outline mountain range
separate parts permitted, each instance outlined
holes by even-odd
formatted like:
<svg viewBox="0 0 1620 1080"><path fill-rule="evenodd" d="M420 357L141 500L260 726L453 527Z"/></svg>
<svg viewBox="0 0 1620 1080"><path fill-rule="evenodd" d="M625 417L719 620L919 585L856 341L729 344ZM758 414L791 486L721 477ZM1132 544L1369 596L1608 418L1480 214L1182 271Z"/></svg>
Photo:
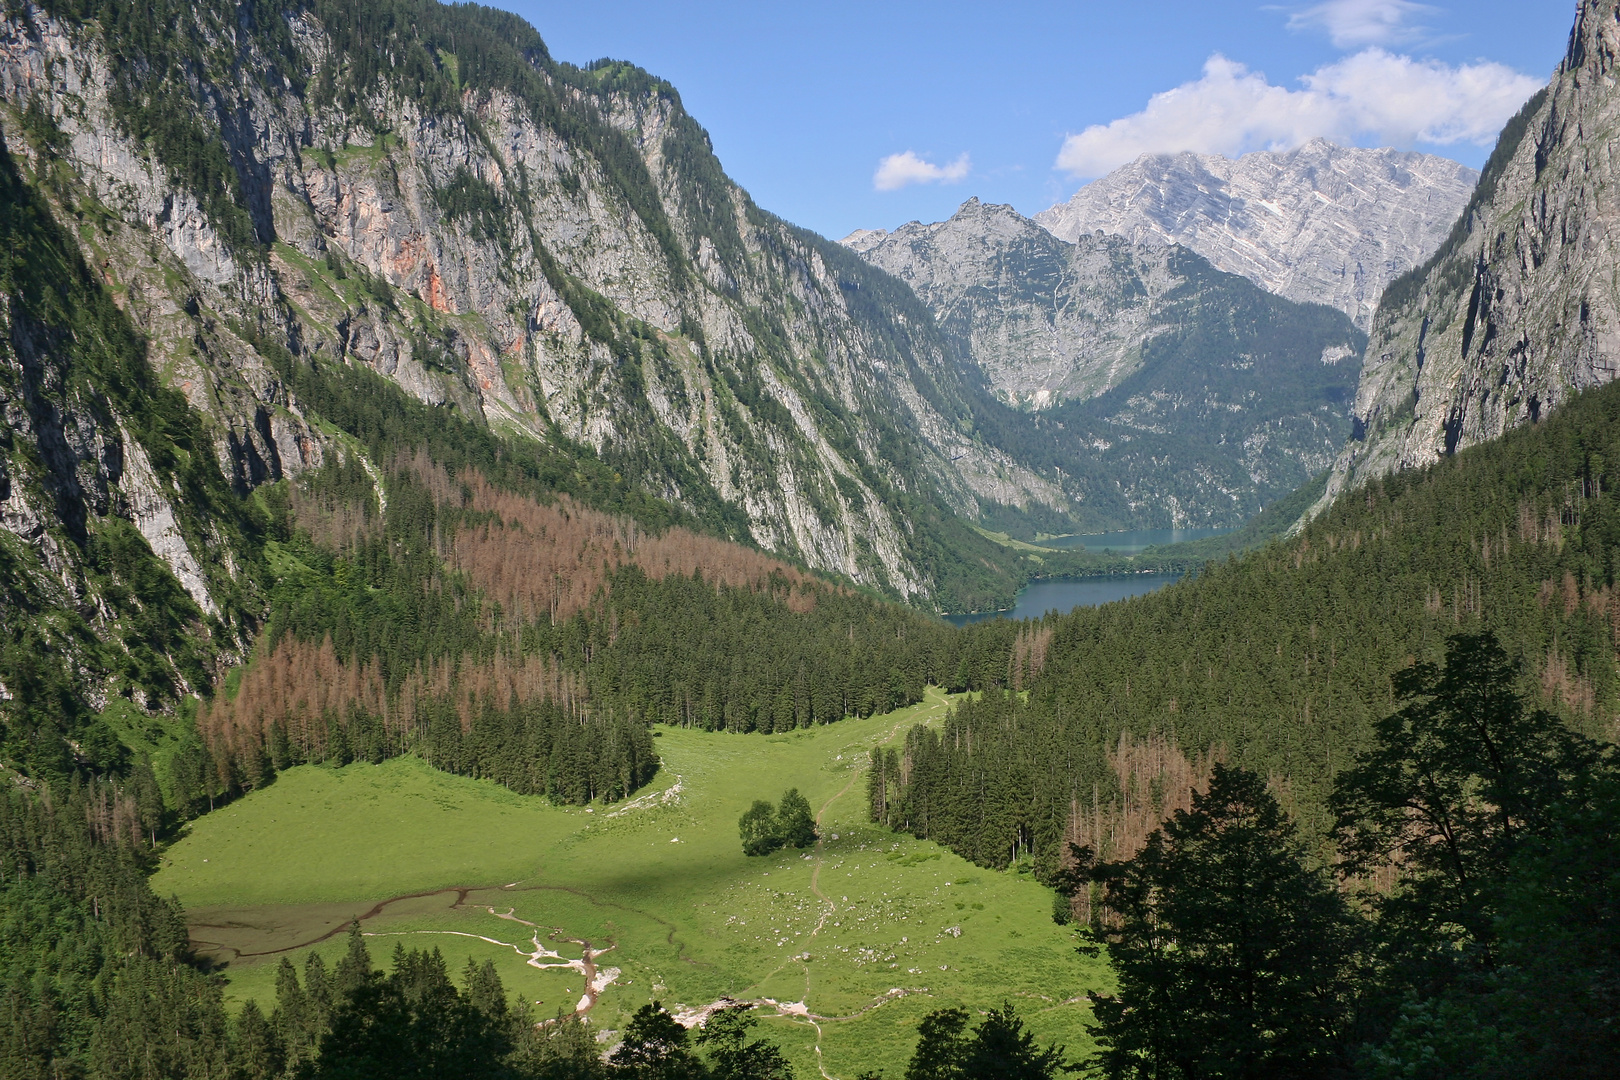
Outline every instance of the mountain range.
<svg viewBox="0 0 1620 1080"><path fill-rule="evenodd" d="M343 442L297 393L291 368L370 370L421 403L567 455L586 455L715 529L900 597L954 603L931 539L918 548L916 522L936 519L977 568L1003 556L964 526L986 503L1066 509L1062 488L975 432L976 389L964 383L950 348L908 291L843 249L761 211L725 174L672 86L628 65L606 62L584 69L553 61L533 28L504 13L427 7L406 19L386 3L359 9L317 2L282 15L239 19L222 5L158 4L150 20L179 19L184 32L154 36L144 20L85 20L70 6L22 6L0 19L0 78L8 167L76 230L69 243L113 297L163 384L182 394L225 481L238 492L318 467ZM208 532L158 470L135 417L99 406L75 388L71 357L44 346L54 328L14 319L5 377L13 400L37 403L8 413L8 439L40 453L7 456L0 520L18 538L110 514L127 517L206 610L224 585L202 567ZM47 579L74 574L40 548Z"/></svg>
<svg viewBox="0 0 1620 1080"><path fill-rule="evenodd" d="M1327 468L1349 431L1348 407L1365 338L1349 319L1328 307L1293 302L1225 272L1181 245L1145 244L1096 232L1066 243L1010 208L971 200L946 222L856 233L842 242L910 286L962 354L976 365L996 396L1062 433L1072 450L1066 469L1083 508L1119 491L1135 513L1164 525L1229 524L1244 519Z"/></svg>
<svg viewBox="0 0 1620 1080"><path fill-rule="evenodd" d="M1166 236L1057 235L1008 208L970 200L949 221L828 241L772 217L727 178L672 86L627 63L561 64L515 15L434 1L16 0L0 13L0 1008L0 1074L32 1077L449 1075L534 1080L878 1074L1059 1076L1070 1051L1102 1075L1607 1077L1614 1069L1620 831L1620 420L1612 157L1620 0L1582 0L1564 64L1512 122L1439 248L1382 291L1367 339L1349 309L1292 300ZM1193 571L1152 594L1031 620L950 625L936 611L998 607L1031 576L1152 568ZM1023 542L1068 528L1237 521L1266 505L1234 535L1122 559ZM1373 209L1298 179L1304 205ZM384 971L367 951L370 936L394 938ZM1109 948L1075 950L1077 918Z"/></svg>
<svg viewBox="0 0 1620 1080"><path fill-rule="evenodd" d="M1179 243L1202 255L1220 270L1243 275L1273 292L1297 301L1326 303L1346 313L1365 331L1387 283L1423 262L1441 244L1472 191L1479 174L1455 161L1420 153L1339 146L1318 137L1290 151L1259 151L1236 158L1194 153L1149 154L1079 189L1072 198L1036 215L1035 221L1066 241L1097 230L1141 243Z"/></svg>

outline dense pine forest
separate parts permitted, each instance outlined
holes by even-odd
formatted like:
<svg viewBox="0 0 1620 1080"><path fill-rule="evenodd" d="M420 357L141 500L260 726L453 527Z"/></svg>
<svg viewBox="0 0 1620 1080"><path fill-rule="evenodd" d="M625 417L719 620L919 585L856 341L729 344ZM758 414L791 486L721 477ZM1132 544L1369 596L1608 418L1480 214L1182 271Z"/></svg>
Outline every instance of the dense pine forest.
<svg viewBox="0 0 1620 1080"><path fill-rule="evenodd" d="M647 726L656 722L734 732L781 731L886 711L917 701L929 683L964 690L1005 684L1012 627L1002 622L962 633L924 614L866 596L745 548L680 527L653 528L555 496L546 500L501 490L470 468L456 478L420 453L396 460L377 487L357 459L335 464L264 499L273 509L266 557L276 576L257 656L198 711L199 745L176 751L171 759L177 800L188 812L264 783L280 768L311 761L378 760L414 749L446 771L498 780L517 791L575 802L621 798L649 780L656 766Z"/></svg>
<svg viewBox="0 0 1620 1080"><path fill-rule="evenodd" d="M1136 808L1162 798L1163 777L1204 773L1217 758L1273 778L1308 834L1325 834L1332 779L1369 745L1374 723L1395 706L1393 674L1417 661L1439 659L1450 634L1488 627L1513 657L1521 689L1585 735L1612 740L1620 687L1614 651L1620 636L1620 510L1613 493L1620 484L1620 390L1590 391L1546 421L1418 471L1391 475L1343 499L1294 538L1219 562L1159 594L1042 620L1021 696L990 694L960 707L942 731L917 730L878 794L886 820L934 838L985 865L1002 866L1027 851L1050 873L1070 840L1133 845L1125 820L1145 820ZM1162 752L1138 745L1157 740Z"/></svg>

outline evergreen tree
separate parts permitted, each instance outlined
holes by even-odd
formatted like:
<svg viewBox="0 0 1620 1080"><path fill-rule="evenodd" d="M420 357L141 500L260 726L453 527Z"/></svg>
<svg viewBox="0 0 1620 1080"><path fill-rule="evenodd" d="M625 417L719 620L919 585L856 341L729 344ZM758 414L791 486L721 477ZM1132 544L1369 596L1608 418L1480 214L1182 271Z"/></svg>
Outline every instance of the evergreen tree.
<svg viewBox="0 0 1620 1080"><path fill-rule="evenodd" d="M706 1049L709 1065L709 1072L713 1080L793 1080L792 1068L778 1047L763 1040L748 1041L748 1033L758 1022L751 1005L740 1005L717 1010L709 1016L697 1038L697 1044Z"/></svg>
<svg viewBox="0 0 1620 1080"><path fill-rule="evenodd" d="M969 1014L958 1007L932 1011L920 1021L918 1041L905 1074L905 1080L1053 1080L1060 1071L1071 1071L1060 1047L1049 1045L1043 1049L1036 1046L1032 1033L1027 1031L1009 1003L998 1009L992 1009L970 1034L967 1030Z"/></svg>
<svg viewBox="0 0 1620 1080"><path fill-rule="evenodd" d="M232 1058L235 1074L247 1080L270 1080L281 1075L285 1064L285 1056L274 1027L265 1017L255 1001L249 1000L244 1005L236 1021Z"/></svg>
<svg viewBox="0 0 1620 1080"><path fill-rule="evenodd" d="M1515 690L1518 673L1493 633L1452 636L1443 666L1421 662L1395 673L1392 680L1403 706L1374 725L1376 744L1339 777L1329 804L1338 812L1336 836L1347 873L1369 873L1400 861L1401 888L1377 901L1387 937L1401 930L1450 954L1452 945L1467 944L1489 966L1510 864L1520 845L1542 828L1546 812L1558 803L1570 778L1594 766L1598 748L1566 729L1555 717L1525 701Z"/></svg>
<svg viewBox="0 0 1620 1080"><path fill-rule="evenodd" d="M919 1023L918 1040L903 1080L959 1080L962 1061L966 1055L968 1014L960 1008L947 1008L929 1012Z"/></svg>
<svg viewBox="0 0 1620 1080"><path fill-rule="evenodd" d="M605 1080L614 1071L601 1057L598 1044L586 1024L577 1016L560 1014L545 1024L536 1024L526 1010L516 1010L512 1015L515 1047L511 1060L517 1073L535 1080Z"/></svg>
<svg viewBox="0 0 1620 1080"><path fill-rule="evenodd" d="M140 825L150 844L156 846L159 832L164 829L165 805L161 789L158 784L149 756L143 752L138 757L129 779L130 792L136 800Z"/></svg>
<svg viewBox="0 0 1620 1080"><path fill-rule="evenodd" d="M317 1053L322 1032L316 1025L311 1004L306 993L300 984L296 968L289 957L283 956L277 968L276 983L277 1004L272 1015L272 1024L289 1063L296 1066L313 1060Z"/></svg>
<svg viewBox="0 0 1620 1080"><path fill-rule="evenodd" d="M687 1046L689 1032L663 1008L660 1002L655 1001L639 1008L625 1029L623 1040L608 1059L614 1073L625 1080L703 1080L706 1073L702 1063Z"/></svg>
<svg viewBox="0 0 1620 1080"><path fill-rule="evenodd" d="M479 966L470 956L463 976L466 1000L476 1009L496 1023L504 1023L512 1013L502 983L492 961L487 959Z"/></svg>
<svg viewBox="0 0 1620 1080"><path fill-rule="evenodd" d="M389 976L367 978L338 1004L314 1065L306 1065L300 1074L313 1080L349 1080L385 1076L394 1079L454 1077L478 1080L507 1076L507 1057L513 1047L509 1026L483 1013L460 994L450 980L439 952L408 951L397 947Z"/></svg>
<svg viewBox="0 0 1620 1080"><path fill-rule="evenodd" d="M1092 1064L1109 1078L1274 1080L1318 1075L1340 1057L1348 1009L1346 979L1360 928L1327 875L1309 867L1296 831L1260 777L1244 769L1217 765L1208 793L1194 796L1192 811L1178 811L1132 860L1095 867L1091 876L1103 886L1104 908L1093 920L1108 943L1119 981L1118 996L1092 995L1100 1048Z"/></svg>
<svg viewBox="0 0 1620 1080"><path fill-rule="evenodd" d="M790 788L782 797L776 815L777 834L785 846L802 849L814 846L818 839L816 823L809 804L796 788Z"/></svg>
<svg viewBox="0 0 1620 1080"><path fill-rule="evenodd" d="M964 1047L960 1073L966 1080L1051 1080L1066 1067L1061 1047L1050 1045L1043 1049L1036 1047L1033 1034L1027 1031L1008 1003L1000 1009L992 1009L975 1029L973 1037Z"/></svg>
<svg viewBox="0 0 1620 1080"><path fill-rule="evenodd" d="M1453 636L1443 665L1417 664L1395 675L1402 706L1376 726L1376 742L1342 775L1333 797L1346 872L1363 874L1395 864L1400 874L1393 891L1373 895L1378 966L1362 993L1363 1024L1374 1036L1364 1064L1370 1076L1392 1080L1503 1080L1527 1076L1595 1078L1611 1074L1620 1046L1614 1018L1615 973L1620 967L1620 754L1577 736L1515 691L1516 669L1491 634Z"/></svg>
<svg viewBox="0 0 1620 1080"><path fill-rule="evenodd" d="M347 946L345 954L339 961L333 973L332 988L339 997L350 996L373 977L372 962L357 919L352 920L347 935Z"/></svg>

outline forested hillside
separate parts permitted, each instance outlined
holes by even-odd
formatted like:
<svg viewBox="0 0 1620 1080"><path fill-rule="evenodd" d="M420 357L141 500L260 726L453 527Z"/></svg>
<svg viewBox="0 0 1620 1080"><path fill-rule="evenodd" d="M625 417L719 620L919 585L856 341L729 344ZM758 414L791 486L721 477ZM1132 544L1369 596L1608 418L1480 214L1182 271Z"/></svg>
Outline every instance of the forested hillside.
<svg viewBox="0 0 1620 1080"><path fill-rule="evenodd" d="M1519 689L1583 733L1613 740L1620 701L1620 586L1620 471L1620 388L1603 388L1578 397L1552 418L1429 467L1377 480L1339 502L1295 537L1220 563L1160 593L1041 621L1042 648L1028 656L1027 698L993 694L959 708L942 731L917 730L873 797L885 820L937 839L987 865L1000 866L1027 850L1047 872L1055 872L1068 840L1129 847L1154 826L1166 798L1176 799L1219 758L1269 776L1310 835L1322 836L1329 821L1325 800L1335 775L1368 747L1374 725L1397 701L1391 676L1416 661L1439 659L1449 634L1486 627L1498 635L1517 668Z"/></svg>
<svg viewBox="0 0 1620 1080"><path fill-rule="evenodd" d="M1007 623L964 634L932 617L860 594L752 550L673 526L659 530L558 497L546 499L499 489L471 467L454 476L422 454L392 462L376 487L360 464L333 462L289 487L268 543L269 613L256 655L197 715L200 745L175 752L176 798L192 813L220 796L260 786L279 769L309 761L380 760L412 749L447 771L495 779L519 792L575 802L621 798L646 782L657 766L647 727L656 722L739 732L788 730L893 709L920 699L926 684L983 686L1006 681Z"/></svg>
<svg viewBox="0 0 1620 1080"><path fill-rule="evenodd" d="M155 897L146 874L193 819L272 784L283 769L416 755L435 768L566 805L622 801L660 769L653 724L735 733L737 747L918 702L929 685L971 692L946 720L870 757L871 815L993 868L1030 862L1043 880L1072 887L1085 861L1132 856L1168 810L1195 809L1218 765L1244 766L1300 824L1312 855L1326 856L1334 777L1377 750L1407 672L1428 673L1456 632L1490 629L1506 647L1517 691L1578 732L1613 740L1620 707L1620 386L1589 393L1505 440L1359 489L1294 537L1208 567L1162 594L1029 624L945 625L935 611L997 607L1032 575L1110 560L993 543L970 523L1073 520L1073 434L1005 408L961 370L951 344L904 284L761 210L727 178L672 87L625 63L562 64L522 20L488 8L410 0L296 5L38 0L0 13L0 842L0 1074L33 1077L356 1075L378 1064L327 1037L345 1031L399 1065L388 1023L427 1039L417 1060L458 1075L603 1075L580 1025L538 1029L477 969L458 988L433 954L401 952L386 977L359 950L331 977L286 971L276 1014L226 1017L219 985L188 950L179 905ZM1143 369L1232 359L1192 334L1145 353ZM1232 310L1252 342L1289 338L1272 305ZM1126 379L1102 405L1126 411L1153 387ZM1102 501L1113 525L1142 509L1123 496ZM1139 444L1182 452L1173 432ZM1063 409L1044 419L1105 421Z"/></svg>

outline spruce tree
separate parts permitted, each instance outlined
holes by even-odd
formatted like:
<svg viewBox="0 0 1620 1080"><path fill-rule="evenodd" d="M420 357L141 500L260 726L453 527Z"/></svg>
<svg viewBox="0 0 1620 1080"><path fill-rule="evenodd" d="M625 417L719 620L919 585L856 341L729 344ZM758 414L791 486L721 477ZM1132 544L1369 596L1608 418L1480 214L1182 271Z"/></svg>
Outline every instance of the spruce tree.
<svg viewBox="0 0 1620 1080"><path fill-rule="evenodd" d="M1002 1009L992 1009L975 1029L972 1039L965 1043L961 1064L961 1074L964 1080L1050 1080L1067 1067L1060 1047L1049 1045L1043 1049L1036 1046L1032 1032L1028 1032L1009 1004L1004 1003Z"/></svg>
<svg viewBox="0 0 1620 1080"><path fill-rule="evenodd" d="M709 1016L697 1038L697 1043L707 1051L712 1080L793 1080L792 1068L778 1047L763 1040L748 1041L748 1033L758 1022L751 1005L740 1005L718 1010Z"/></svg>
<svg viewBox="0 0 1620 1080"><path fill-rule="evenodd" d="M930 1012L920 1021L918 1040L903 1080L959 1080L961 1063L965 1053L968 1014L960 1008L947 1008Z"/></svg>
<svg viewBox="0 0 1620 1080"><path fill-rule="evenodd" d="M660 1002L655 1001L639 1008L625 1029L623 1040L608 1059L616 1074L626 1080L701 1080L705 1073L702 1063L686 1045L689 1033L662 1006Z"/></svg>
<svg viewBox="0 0 1620 1080"><path fill-rule="evenodd" d="M339 998L350 996L373 976L372 962L357 919L351 921L347 936L347 947L345 955L339 960L332 977L332 988Z"/></svg>
<svg viewBox="0 0 1620 1080"><path fill-rule="evenodd" d="M285 1063L285 1056L273 1025L266 1020L256 1001L249 1000L243 1007L235 1023L235 1038L232 1050L234 1074L248 1080L269 1080L280 1075Z"/></svg>
<svg viewBox="0 0 1620 1080"><path fill-rule="evenodd" d="M1104 908L1094 915L1095 928L1107 939L1119 982L1118 996L1092 995L1099 1049L1091 1064L1108 1078L1217 1078L1275 1080L1319 1075L1340 1058L1348 1008L1348 975L1360 925L1326 874L1310 867L1296 831L1260 777L1246 769L1217 765L1207 794L1194 795L1192 811L1179 810L1132 860L1095 867L1091 877L1103 885Z"/></svg>

